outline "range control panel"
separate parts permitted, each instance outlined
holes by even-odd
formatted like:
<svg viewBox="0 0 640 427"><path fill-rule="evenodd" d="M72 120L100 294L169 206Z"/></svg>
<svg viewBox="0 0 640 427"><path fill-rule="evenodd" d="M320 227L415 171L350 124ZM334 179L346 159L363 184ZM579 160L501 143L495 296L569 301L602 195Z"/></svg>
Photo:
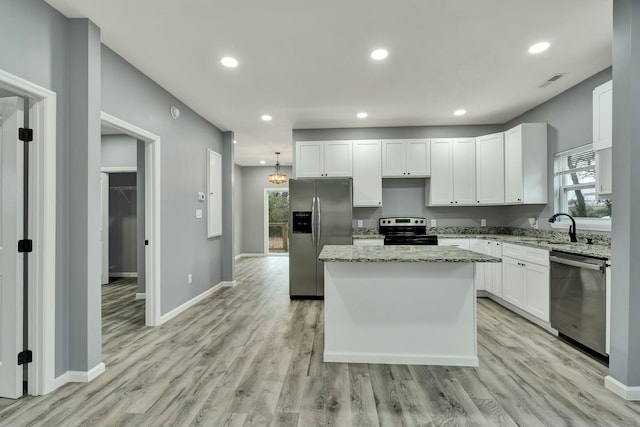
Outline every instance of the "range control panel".
<svg viewBox="0 0 640 427"><path fill-rule="evenodd" d="M379 218L379 227L398 226L426 226L426 218L416 217L392 217L388 218Z"/></svg>

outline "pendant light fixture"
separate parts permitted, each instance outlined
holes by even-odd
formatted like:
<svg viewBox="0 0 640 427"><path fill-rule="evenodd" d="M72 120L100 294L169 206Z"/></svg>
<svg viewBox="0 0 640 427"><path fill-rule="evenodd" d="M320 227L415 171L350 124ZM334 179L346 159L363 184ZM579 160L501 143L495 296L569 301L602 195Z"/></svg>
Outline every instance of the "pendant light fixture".
<svg viewBox="0 0 640 427"><path fill-rule="evenodd" d="M286 183L287 179L287 176L280 171L280 167L279 158L280 152L276 152L276 157L275 172L269 175L268 180L271 183L277 184L281 184Z"/></svg>

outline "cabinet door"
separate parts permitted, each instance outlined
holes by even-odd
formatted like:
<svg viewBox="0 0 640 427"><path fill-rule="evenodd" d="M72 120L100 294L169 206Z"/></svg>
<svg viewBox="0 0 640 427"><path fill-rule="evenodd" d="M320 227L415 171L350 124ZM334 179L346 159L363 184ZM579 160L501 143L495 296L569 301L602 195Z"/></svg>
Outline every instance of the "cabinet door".
<svg viewBox="0 0 640 427"><path fill-rule="evenodd" d="M484 263L484 279L485 289L490 292L494 294L494 284L493 269L494 263ZM482 254L492 256L492 246L493 242L491 241L483 240L482 250Z"/></svg>
<svg viewBox="0 0 640 427"><path fill-rule="evenodd" d="M208 148L208 183L207 187L208 191L207 222L207 237L214 237L222 235L222 162L220 154Z"/></svg>
<svg viewBox="0 0 640 427"><path fill-rule="evenodd" d="M314 178L324 176L324 142L306 142L297 142L296 147L296 177L301 178L310 177Z"/></svg>
<svg viewBox="0 0 640 427"><path fill-rule="evenodd" d="M382 177L401 177L406 176L406 148L404 140L382 140Z"/></svg>
<svg viewBox="0 0 640 427"><path fill-rule="evenodd" d="M352 141L331 141L324 144L324 176L329 177L352 177Z"/></svg>
<svg viewBox="0 0 640 427"><path fill-rule="evenodd" d="M485 280L485 275L487 264L483 263L474 263L474 281L476 290L486 290L488 285ZM484 240L476 239L471 239L469 242L469 250L479 253L483 253L485 242Z"/></svg>
<svg viewBox="0 0 640 427"><path fill-rule="evenodd" d="M501 298L503 297L503 278L502 263L496 263L492 264L493 274L493 288L492 293L497 296ZM492 256L502 259L502 242L492 242Z"/></svg>
<svg viewBox="0 0 640 427"><path fill-rule="evenodd" d="M612 147L612 81L610 81L594 89L593 94L593 150L599 150Z"/></svg>
<svg viewBox="0 0 640 427"><path fill-rule="evenodd" d="M550 300L549 291L550 291L549 272L550 268L527 263L525 269L525 286L524 303L523 308L528 312L534 315L544 321L549 323L549 308Z"/></svg>
<svg viewBox="0 0 640 427"><path fill-rule="evenodd" d="M522 142L522 127L518 126L506 132L505 133L505 202L509 204L514 204L523 203L523 175Z"/></svg>
<svg viewBox="0 0 640 427"><path fill-rule="evenodd" d="M424 140L407 140L405 144L406 152L406 168L407 176L416 177L428 177L430 174L430 148L429 139Z"/></svg>
<svg viewBox="0 0 640 427"><path fill-rule="evenodd" d="M454 191L453 196L454 204L467 205L472 205L476 204L476 183L475 160L475 138L469 139L455 139L452 144L453 174Z"/></svg>
<svg viewBox="0 0 640 427"><path fill-rule="evenodd" d="M363 141L354 141L353 146L353 207L376 207L382 205L382 186L381 163L381 144L379 140L371 141L361 140Z"/></svg>
<svg viewBox="0 0 640 427"><path fill-rule="evenodd" d="M504 140L504 134L503 132L476 138L476 177L477 203L483 205L495 205L504 203L505 185Z"/></svg>
<svg viewBox="0 0 640 427"><path fill-rule="evenodd" d="M607 148L609 149L600 150L595 153L596 157L596 196L608 196L612 194L612 148Z"/></svg>
<svg viewBox="0 0 640 427"><path fill-rule="evenodd" d="M453 175L451 143L451 139L431 139L431 162L430 197L430 205L453 205Z"/></svg>
<svg viewBox="0 0 640 427"><path fill-rule="evenodd" d="M511 258L503 258L503 299L508 302L518 307L522 307L524 298L524 268L521 262Z"/></svg>

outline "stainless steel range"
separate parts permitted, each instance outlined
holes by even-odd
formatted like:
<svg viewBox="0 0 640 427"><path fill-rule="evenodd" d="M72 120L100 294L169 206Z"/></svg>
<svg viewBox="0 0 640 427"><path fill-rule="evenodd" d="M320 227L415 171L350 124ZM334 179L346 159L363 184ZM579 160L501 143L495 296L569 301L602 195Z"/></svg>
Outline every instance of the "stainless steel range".
<svg viewBox="0 0 640 427"><path fill-rule="evenodd" d="M379 218L379 233L385 236L384 241L384 245L438 245L438 240L436 235L426 235L426 219L418 217L392 217L388 218Z"/></svg>

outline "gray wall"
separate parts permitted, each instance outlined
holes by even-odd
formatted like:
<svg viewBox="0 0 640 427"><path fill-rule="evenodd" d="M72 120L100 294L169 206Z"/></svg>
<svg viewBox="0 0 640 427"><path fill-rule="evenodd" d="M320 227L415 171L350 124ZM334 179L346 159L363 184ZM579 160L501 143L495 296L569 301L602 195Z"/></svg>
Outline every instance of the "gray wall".
<svg viewBox="0 0 640 427"><path fill-rule="evenodd" d="M102 167L128 167L137 168L137 140L133 137L126 135L101 135L101 163Z"/></svg>
<svg viewBox="0 0 640 427"><path fill-rule="evenodd" d="M109 273L137 273L137 226L136 222L137 214L137 193L136 189L137 173L109 173ZM125 189L117 189L120 187L133 188L133 190Z"/></svg>
<svg viewBox="0 0 640 427"><path fill-rule="evenodd" d="M195 209L207 210L205 203L198 201L198 192L207 192L207 161L206 150L210 148L219 153L223 152L222 132L194 112L107 47L102 47L102 110L107 113L161 136L161 238L162 249L161 270L162 284L161 313L165 313L200 294L223 280L221 237L207 239L206 215L201 219L195 219ZM170 117L170 106L178 106L182 114L176 121ZM188 273L193 274L193 284L187 284ZM230 229L224 229L222 233L233 233ZM223 191L232 191L225 187Z"/></svg>
<svg viewBox="0 0 640 427"><path fill-rule="evenodd" d="M242 168L240 165L234 164L234 180L233 193L235 209L234 212L234 228L235 248L234 255L242 254L243 244L243 217L244 213L243 202L243 181Z"/></svg>
<svg viewBox="0 0 640 427"><path fill-rule="evenodd" d="M380 217L391 216L421 216L431 219L437 219L437 226L480 226L480 219L486 219L488 226L502 225L505 220L505 207L459 207L455 208L445 207L425 207L425 197L428 197L424 179L406 179L383 179L382 208L353 208L354 227L358 219L363 220L363 227L377 227L377 222ZM503 131L503 125L481 125L477 126L427 126L384 128L309 129L293 129L293 147L295 159L295 141L307 141L379 139L427 138L450 137L474 137Z"/></svg>
<svg viewBox="0 0 640 427"><path fill-rule="evenodd" d="M268 177L274 170L274 166L254 167L241 167L237 166L241 169L242 192L242 226L243 228L241 253L264 253L264 192L265 188L282 188L268 182ZM292 170L290 166L283 166L280 170L290 178L292 175Z"/></svg>
<svg viewBox="0 0 640 427"><path fill-rule="evenodd" d="M504 129L506 130L525 122L548 122L548 187L549 203L545 205L533 205L508 207L506 213L506 221L504 225L513 227L528 228L528 217L540 217L539 224L540 229L551 229L547 220L554 212L554 181L553 177L555 153L587 144L592 143L592 125L593 121L592 98L593 89L612 78L612 68L608 68L546 102L534 108L505 124Z"/></svg>

